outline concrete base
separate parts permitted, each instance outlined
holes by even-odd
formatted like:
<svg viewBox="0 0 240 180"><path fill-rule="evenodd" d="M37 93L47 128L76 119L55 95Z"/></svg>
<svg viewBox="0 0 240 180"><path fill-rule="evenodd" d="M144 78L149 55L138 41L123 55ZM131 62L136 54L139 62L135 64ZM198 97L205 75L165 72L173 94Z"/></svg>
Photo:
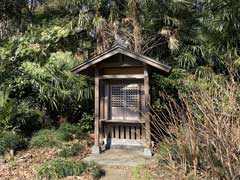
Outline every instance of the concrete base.
<svg viewBox="0 0 240 180"><path fill-rule="evenodd" d="M113 166L128 167L132 167L136 166L140 164L149 164L157 162L157 160L154 156L152 157L147 157L149 158L144 157L143 152L144 151L136 151L120 150L116 150L110 149L112 150L108 150L100 154L91 154L87 157L82 160L87 161L94 161L103 166Z"/></svg>
<svg viewBox="0 0 240 180"><path fill-rule="evenodd" d="M144 157L152 157L152 153L150 149L148 148L144 148Z"/></svg>
<svg viewBox="0 0 240 180"><path fill-rule="evenodd" d="M92 154L100 154L101 152L100 147L99 146L95 146L95 145L90 149L92 150Z"/></svg>
<svg viewBox="0 0 240 180"><path fill-rule="evenodd" d="M140 146L128 145L111 145L110 149L126 150L128 150L132 151L130 150L135 151L143 151L144 150L144 146Z"/></svg>

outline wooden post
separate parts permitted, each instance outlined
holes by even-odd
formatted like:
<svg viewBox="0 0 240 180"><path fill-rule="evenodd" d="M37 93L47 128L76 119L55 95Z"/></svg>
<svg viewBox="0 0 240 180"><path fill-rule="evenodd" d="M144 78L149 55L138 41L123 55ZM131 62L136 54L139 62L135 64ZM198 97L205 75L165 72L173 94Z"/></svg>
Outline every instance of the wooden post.
<svg viewBox="0 0 240 180"><path fill-rule="evenodd" d="M150 101L150 96L149 75L149 70L147 65L145 63L144 68L144 86L145 102L145 127L146 129L145 134L146 132L145 136L146 146L145 144L144 155L147 156L151 156L151 149L150 151L151 145L151 135L150 118L150 107L149 109Z"/></svg>
<svg viewBox="0 0 240 180"><path fill-rule="evenodd" d="M99 70L97 66L95 66L95 118L94 135L95 139L94 141L94 145L92 149L92 153L94 154L98 154L100 153L99 140L99 118L100 120L99 111L100 113L99 109L100 105L99 100L99 94L100 96L99 89L99 84L100 86L99 79Z"/></svg>
<svg viewBox="0 0 240 180"><path fill-rule="evenodd" d="M100 99L99 97L100 101L99 114L100 119L99 120L99 146L103 145L104 144L103 139L104 139L103 135L104 137L103 132L103 125L101 121L103 118L104 120L104 84L99 78L99 83L100 87L99 92L100 90Z"/></svg>

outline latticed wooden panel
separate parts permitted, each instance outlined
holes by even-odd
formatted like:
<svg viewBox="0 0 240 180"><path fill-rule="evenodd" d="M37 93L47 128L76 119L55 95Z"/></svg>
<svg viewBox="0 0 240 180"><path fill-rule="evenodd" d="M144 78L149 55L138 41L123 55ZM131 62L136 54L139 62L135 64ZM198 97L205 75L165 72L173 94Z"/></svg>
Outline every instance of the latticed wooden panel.
<svg viewBox="0 0 240 180"><path fill-rule="evenodd" d="M139 87L137 86L128 86L120 85L118 86L112 86L111 93L111 99L112 107L139 107Z"/></svg>
<svg viewBox="0 0 240 180"><path fill-rule="evenodd" d="M112 86L111 91L111 98L112 96L111 101L112 107L124 107L124 98L125 100L123 86L119 85L120 86Z"/></svg>
<svg viewBox="0 0 240 180"><path fill-rule="evenodd" d="M139 87L137 86L133 87L126 87L126 107L138 108L139 106Z"/></svg>
<svg viewBox="0 0 240 180"><path fill-rule="evenodd" d="M112 119L114 119L137 120L139 117L140 96L140 93L139 84L119 84L115 85L111 85L110 95L111 97L111 107Z"/></svg>

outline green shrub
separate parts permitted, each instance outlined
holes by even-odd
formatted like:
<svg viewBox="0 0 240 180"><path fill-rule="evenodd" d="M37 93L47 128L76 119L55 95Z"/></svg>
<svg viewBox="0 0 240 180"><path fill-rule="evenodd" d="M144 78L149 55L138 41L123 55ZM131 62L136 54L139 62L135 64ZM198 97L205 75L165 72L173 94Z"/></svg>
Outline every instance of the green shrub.
<svg viewBox="0 0 240 180"><path fill-rule="evenodd" d="M90 115L86 113L83 113L82 117L79 123L78 124L81 128L83 132L91 132L93 129L94 119L93 115Z"/></svg>
<svg viewBox="0 0 240 180"><path fill-rule="evenodd" d="M5 131L0 133L0 155L2 155L6 152L10 150L12 150L16 151L21 150L26 148L28 144L27 142L22 136L9 131Z"/></svg>
<svg viewBox="0 0 240 180"><path fill-rule="evenodd" d="M57 178L61 178L69 176L79 176L85 172L91 173L92 174L97 178L102 177L100 176L104 173L103 172L99 166L96 163L92 162L89 163L81 161L78 162L66 160L53 160L40 165L37 171L37 177L42 179L43 178L52 179Z"/></svg>
<svg viewBox="0 0 240 180"><path fill-rule="evenodd" d="M57 147L62 145L63 141L71 141L75 139L85 139L89 136L85 133L83 133L79 125L67 123L63 123L57 130L55 129L43 129L37 132L33 135L30 143L31 147L37 147L35 148L46 147Z"/></svg>
<svg viewBox="0 0 240 180"><path fill-rule="evenodd" d="M53 147L61 145L61 143L57 138L56 130L54 129L43 129L37 132L33 135L31 140L30 142L30 146L33 147L37 148L44 147Z"/></svg>
<svg viewBox="0 0 240 180"><path fill-rule="evenodd" d="M80 144L73 144L69 146L62 149L61 151L56 154L57 156L66 158L67 157L77 156L79 154L84 150L84 147Z"/></svg>
<svg viewBox="0 0 240 180"><path fill-rule="evenodd" d="M82 130L80 126L76 124L64 123L59 127L59 129L57 131L57 138L62 141L70 141L74 139L81 139L85 137L86 135Z"/></svg>

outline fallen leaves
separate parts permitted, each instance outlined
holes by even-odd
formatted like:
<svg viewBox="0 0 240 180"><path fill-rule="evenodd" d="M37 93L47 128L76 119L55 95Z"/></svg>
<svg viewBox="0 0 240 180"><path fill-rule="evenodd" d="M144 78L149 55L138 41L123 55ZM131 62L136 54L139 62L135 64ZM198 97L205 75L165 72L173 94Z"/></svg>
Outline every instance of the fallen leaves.
<svg viewBox="0 0 240 180"><path fill-rule="evenodd" d="M30 149L23 151L18 152L14 157L13 159L10 159L7 155L3 161L0 161L0 180L33 180L38 179L35 177L36 171L36 167L40 164L56 158L55 154L61 149L55 148L41 148L39 149ZM63 178L63 180L93 180L93 176L90 174L84 174L81 176L76 177L74 176ZM90 150L86 145L86 147L82 154L79 155L74 157L73 156L74 160L80 160L87 156L90 152Z"/></svg>

